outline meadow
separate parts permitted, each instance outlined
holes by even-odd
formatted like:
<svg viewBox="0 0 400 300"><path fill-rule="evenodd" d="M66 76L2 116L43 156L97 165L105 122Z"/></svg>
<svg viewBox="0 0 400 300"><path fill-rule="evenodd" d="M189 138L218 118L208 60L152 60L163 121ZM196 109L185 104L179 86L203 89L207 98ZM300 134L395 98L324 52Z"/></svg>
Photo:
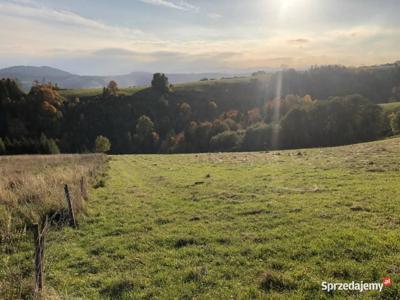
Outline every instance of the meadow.
<svg viewBox="0 0 400 300"><path fill-rule="evenodd" d="M101 96L103 91L103 88L84 88L80 89L63 89L59 90L59 94L63 97L67 98L82 97ZM119 95L131 95L145 88L143 87L125 87L119 89Z"/></svg>
<svg viewBox="0 0 400 300"><path fill-rule="evenodd" d="M234 85L240 83L247 83L251 81L251 77L231 77L233 78L212 79L208 80L185 83L179 84L173 84L173 90L178 92L185 91L204 91L211 87L220 86L228 84ZM81 98L86 97L101 96L104 88L84 88L80 89L78 88L76 89L61 89L58 91L61 96L67 98L72 98L77 97ZM148 87L142 86L134 86L132 87L122 87L118 89L118 95L124 95L129 96L141 91ZM269 77L265 75L266 76L258 76L259 79L265 79Z"/></svg>
<svg viewBox="0 0 400 300"><path fill-rule="evenodd" d="M383 141L331 148L265 152L167 155L124 155L111 157L105 185L92 190L85 215L81 216L79 229L65 228L50 231L46 255L46 294L64 299L249 299L341 299L345 298L370 299L397 299L400 295L398 285L400 241L398 237L400 226L399 188L400 174L400 137ZM349 282L353 281L378 282L385 276L390 276L395 284L391 287L385 287L382 292L340 292L328 293L321 291L321 282ZM30 259L31 252L24 251L8 256L9 260Z"/></svg>
<svg viewBox="0 0 400 300"><path fill-rule="evenodd" d="M393 102L389 103L385 103L381 104L380 105L385 113L387 114L394 113L398 111L400 111L400 102Z"/></svg>

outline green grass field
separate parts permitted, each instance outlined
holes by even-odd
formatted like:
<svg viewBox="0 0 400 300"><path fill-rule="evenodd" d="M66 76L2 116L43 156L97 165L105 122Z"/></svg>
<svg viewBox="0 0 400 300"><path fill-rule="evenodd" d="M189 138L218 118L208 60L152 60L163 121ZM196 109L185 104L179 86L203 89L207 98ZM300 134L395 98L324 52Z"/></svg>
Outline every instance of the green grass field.
<svg viewBox="0 0 400 300"><path fill-rule="evenodd" d="M66 228L51 232L48 242L46 275L47 289L67 299L73 298L96 299L101 298L150 299L266 299L280 299L369 298L393 299L400 296L399 284L400 251L400 189L400 138L385 141L333 148L256 153L112 156L106 186L93 190L86 217L80 219L81 227L77 230ZM395 284L381 293L337 292L329 295L321 290L321 281L342 282L359 281L380 283L382 276L391 276Z"/></svg>
<svg viewBox="0 0 400 300"><path fill-rule="evenodd" d="M59 94L64 97L68 98L75 97L85 97L102 95L103 88L85 88L81 89L65 89L59 90ZM119 89L119 94L131 95L143 89L145 87L129 87L127 88L123 88Z"/></svg>
<svg viewBox="0 0 400 300"><path fill-rule="evenodd" d="M387 103L379 104L383 109L385 113L389 114L390 113L400 111L400 102L390 102L392 103Z"/></svg>
<svg viewBox="0 0 400 300"><path fill-rule="evenodd" d="M211 80L191 82L179 84L173 84L173 91L203 91L208 88L212 86L224 85L225 84L230 84L234 85L239 83L250 82L254 77L234 77L230 78L214 79ZM78 97L82 97L97 96L102 94L103 88L84 88L80 89L63 89L59 90L60 95L67 98ZM125 87L119 89L119 93L127 95L131 95L144 89L148 87L140 86L136 86L134 87ZM257 76L258 79L265 80L270 76L268 75Z"/></svg>

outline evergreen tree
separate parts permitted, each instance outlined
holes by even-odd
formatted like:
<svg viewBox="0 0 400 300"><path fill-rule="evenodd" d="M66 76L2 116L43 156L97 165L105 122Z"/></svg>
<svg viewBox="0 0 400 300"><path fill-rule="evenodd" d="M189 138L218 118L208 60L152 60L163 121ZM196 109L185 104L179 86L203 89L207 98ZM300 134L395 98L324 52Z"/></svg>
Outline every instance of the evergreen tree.
<svg viewBox="0 0 400 300"><path fill-rule="evenodd" d="M153 76L153 78L151 84L152 88L160 92L161 93L165 93L169 91L169 85L168 78L164 75L166 74L159 73L155 73Z"/></svg>
<svg viewBox="0 0 400 300"><path fill-rule="evenodd" d="M45 134L42 133L40 139L40 153L47 154L59 154L60 152L59 148L57 144L54 139L50 138L50 139L47 138ZM28 146L33 143L26 142L24 143L28 145L25 147L29 147Z"/></svg>
<svg viewBox="0 0 400 300"><path fill-rule="evenodd" d="M6 152L6 147L4 142L2 138L0 136L0 155L5 154Z"/></svg>
<svg viewBox="0 0 400 300"><path fill-rule="evenodd" d="M47 150L48 152L46 153L51 154L60 154L60 151L58 146L54 139L48 139Z"/></svg>

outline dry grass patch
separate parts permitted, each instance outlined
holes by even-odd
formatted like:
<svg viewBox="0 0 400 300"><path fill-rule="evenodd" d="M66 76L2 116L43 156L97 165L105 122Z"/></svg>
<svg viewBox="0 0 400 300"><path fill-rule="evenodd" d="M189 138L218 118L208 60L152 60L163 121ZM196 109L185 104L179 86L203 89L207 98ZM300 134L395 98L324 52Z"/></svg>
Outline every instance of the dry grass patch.
<svg viewBox="0 0 400 300"><path fill-rule="evenodd" d="M26 155L22 156L0 156L0 299L14 299L29 298L32 291L33 253L32 238L27 233L30 226L34 223L40 223L46 215L56 217L52 220L62 226L62 216L65 215L66 204L64 193L64 185L68 184L70 192L73 198L76 214L84 212L86 193L81 193L81 181L83 177L83 188L87 189L89 184L95 184L100 178L105 169L106 156L102 155L46 155L34 156Z"/></svg>
<svg viewBox="0 0 400 300"><path fill-rule="evenodd" d="M32 156L26 155L24 156L8 156L0 157L0 209L1 219L0 228L2 237L10 233L14 230L39 221L47 213L61 209L65 206L64 192L63 188L65 184L69 185L73 197L75 201L75 207L78 213L84 210L84 205L80 192L80 181L82 177L86 180L92 180L104 164L106 157L102 155L76 155Z"/></svg>

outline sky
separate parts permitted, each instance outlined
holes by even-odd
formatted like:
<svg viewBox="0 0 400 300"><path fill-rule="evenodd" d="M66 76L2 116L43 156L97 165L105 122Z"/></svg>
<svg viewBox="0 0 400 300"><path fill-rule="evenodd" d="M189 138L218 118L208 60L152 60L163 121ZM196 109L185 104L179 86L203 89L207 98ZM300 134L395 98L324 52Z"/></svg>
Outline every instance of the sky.
<svg viewBox="0 0 400 300"><path fill-rule="evenodd" d="M110 75L123 74L135 71L164 72L240 72L285 67L302 68L314 65L339 64L350 66L381 64L400 60L400 0L394 0L113 0L0 0L0 68L19 65L51 66L82 75Z"/></svg>

